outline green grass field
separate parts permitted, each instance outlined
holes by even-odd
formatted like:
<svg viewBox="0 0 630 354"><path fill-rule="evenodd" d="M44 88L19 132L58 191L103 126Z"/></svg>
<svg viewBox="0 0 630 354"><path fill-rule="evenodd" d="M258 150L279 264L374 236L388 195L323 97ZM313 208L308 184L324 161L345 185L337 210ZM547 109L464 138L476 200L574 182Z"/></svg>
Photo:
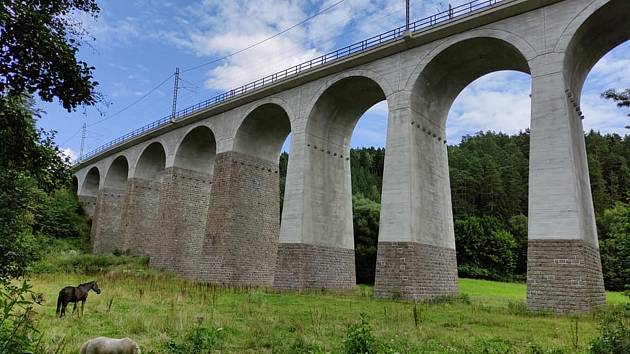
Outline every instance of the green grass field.
<svg viewBox="0 0 630 354"><path fill-rule="evenodd" d="M374 299L371 287L359 286L354 292L346 294L320 293L277 293L263 289L229 289L189 282L171 274L155 271L143 265L107 267L90 276L72 272L64 273L36 274L31 278L35 291L44 293L46 301L37 311L37 318L46 343L52 347L64 344L64 352L76 353L81 343L94 336L130 337L140 344L144 353L168 353L167 343L171 340L180 341L196 326L207 328L215 338L214 351L224 353L262 353L339 352L345 337L347 325L358 321L361 313L367 314L374 335L390 352L475 353L570 353L587 351L590 340L597 333L597 315L567 316L528 313L524 305L526 285L465 279L460 280L460 290L463 296L458 299L436 303L420 303L416 305L417 327L414 318L414 303ZM56 296L61 287L97 279L103 291L100 296L90 292L83 318L75 316L59 319L55 317ZM607 293L609 305L624 302L627 298L618 293Z"/></svg>

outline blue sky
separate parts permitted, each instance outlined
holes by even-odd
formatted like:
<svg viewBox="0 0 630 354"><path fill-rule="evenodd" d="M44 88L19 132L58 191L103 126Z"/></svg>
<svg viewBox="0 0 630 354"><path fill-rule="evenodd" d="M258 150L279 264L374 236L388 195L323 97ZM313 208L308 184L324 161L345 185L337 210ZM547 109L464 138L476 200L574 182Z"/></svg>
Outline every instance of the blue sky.
<svg viewBox="0 0 630 354"><path fill-rule="evenodd" d="M220 58L289 27L333 4L339 0L187 0L131 0L125 1L99 0L102 12L97 20L82 18L95 41L81 48L80 57L97 68L94 75L100 83L99 89L108 103L68 113L57 102L37 104L46 112L38 123L42 128L57 130L57 143L73 157L80 151L82 123L87 122L86 152L106 142L168 114L172 104L172 78L137 104L121 113L119 111L144 96L173 73L176 66L188 68ZM219 93L353 42L401 25L404 20L404 0L347 0L313 20L261 45L225 60L184 73L177 108L184 108ZM528 75L514 72L497 72L480 78L467 87L457 98L447 121L448 142L457 142L463 135L482 130L491 130L515 133L528 127L530 110L529 92L531 83ZM607 54L594 68L587 79L582 98L585 128L626 134L627 117L610 102L601 99L599 95L605 88L630 87L630 41ZM352 147L385 145L387 107L383 101L366 113L354 130ZM412 19L418 19L446 8L446 1L412 1ZM451 1L454 5L466 1ZM115 114L112 118L98 122Z"/></svg>

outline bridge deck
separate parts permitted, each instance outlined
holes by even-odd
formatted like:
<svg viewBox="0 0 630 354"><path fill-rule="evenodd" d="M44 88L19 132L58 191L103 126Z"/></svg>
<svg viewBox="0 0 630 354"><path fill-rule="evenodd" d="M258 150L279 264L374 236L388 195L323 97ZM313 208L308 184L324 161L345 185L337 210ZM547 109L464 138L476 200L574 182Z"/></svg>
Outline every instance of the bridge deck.
<svg viewBox="0 0 630 354"><path fill-rule="evenodd" d="M169 115L141 127L96 148L80 157L74 168L80 168L102 157L123 149L136 143L209 116L215 115L247 103L334 73L354 67L442 38L538 8L561 0L474 0L410 23L408 33L405 25L393 29L278 72L228 91L178 111L175 116Z"/></svg>

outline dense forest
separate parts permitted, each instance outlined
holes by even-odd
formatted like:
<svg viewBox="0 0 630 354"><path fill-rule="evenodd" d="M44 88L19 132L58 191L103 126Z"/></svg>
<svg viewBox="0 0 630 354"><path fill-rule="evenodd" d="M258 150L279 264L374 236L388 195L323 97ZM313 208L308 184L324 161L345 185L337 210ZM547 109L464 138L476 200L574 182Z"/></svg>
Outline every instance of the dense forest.
<svg viewBox="0 0 630 354"><path fill-rule="evenodd" d="M452 199L458 261L460 276L500 280L524 279L526 271L527 239L529 131L514 135L491 132L481 132L463 137L460 144L448 147ZM630 200L630 136L622 137L615 134L605 135L592 131L585 135L593 197L597 220L606 284L608 289L622 289L630 278L630 208L628 204ZM372 283L374 279L382 178L385 152L383 148L371 148L352 149L351 158L353 201L353 213L357 274L358 281L362 283ZM287 154L281 156L282 190L286 172Z"/></svg>

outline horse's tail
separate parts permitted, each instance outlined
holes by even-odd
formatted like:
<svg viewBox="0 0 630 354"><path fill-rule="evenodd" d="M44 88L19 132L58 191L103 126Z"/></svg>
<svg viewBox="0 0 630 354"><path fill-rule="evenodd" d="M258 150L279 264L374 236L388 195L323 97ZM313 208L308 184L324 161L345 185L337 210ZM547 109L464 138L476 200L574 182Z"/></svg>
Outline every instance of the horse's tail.
<svg viewBox="0 0 630 354"><path fill-rule="evenodd" d="M62 294L61 291L58 297L56 311L57 316L59 316L61 311L62 303Z"/></svg>

